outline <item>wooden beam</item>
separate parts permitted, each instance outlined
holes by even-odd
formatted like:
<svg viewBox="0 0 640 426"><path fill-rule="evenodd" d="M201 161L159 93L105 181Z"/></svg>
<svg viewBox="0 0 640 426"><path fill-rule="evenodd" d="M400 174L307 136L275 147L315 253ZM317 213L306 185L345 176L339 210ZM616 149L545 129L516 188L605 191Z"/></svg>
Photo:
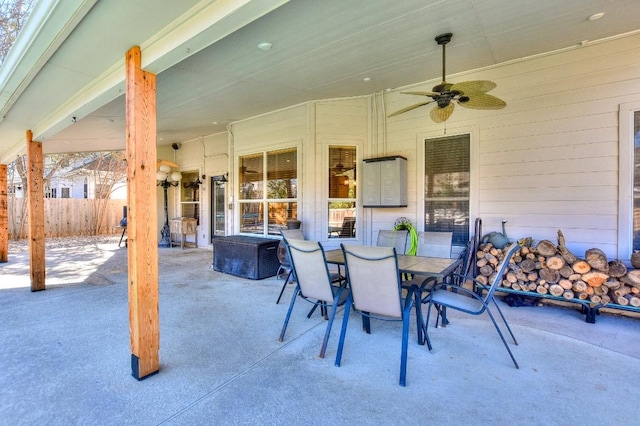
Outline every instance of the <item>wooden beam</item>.
<svg viewBox="0 0 640 426"><path fill-rule="evenodd" d="M8 262L8 194L7 171L7 166L3 164L0 164L0 263Z"/></svg>
<svg viewBox="0 0 640 426"><path fill-rule="evenodd" d="M30 261L31 291L38 291L45 290L45 243L44 220L44 192L43 187L44 165L42 146L40 142L33 141L33 136L31 130L26 131L27 147L27 175L28 187L26 192L28 197L29 241Z"/></svg>
<svg viewBox="0 0 640 426"><path fill-rule="evenodd" d="M136 379L141 380L159 371L159 317L158 294L158 257L156 167L156 76L141 69L141 50L137 46L130 49L126 54L126 139L128 202L128 281L131 357L132 374Z"/></svg>

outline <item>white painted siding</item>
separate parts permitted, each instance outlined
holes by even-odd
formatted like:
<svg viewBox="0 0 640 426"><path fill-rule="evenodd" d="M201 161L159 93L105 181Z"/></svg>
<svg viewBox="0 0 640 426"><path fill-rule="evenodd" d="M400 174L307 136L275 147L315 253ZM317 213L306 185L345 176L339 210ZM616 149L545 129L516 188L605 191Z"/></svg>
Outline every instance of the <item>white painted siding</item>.
<svg viewBox="0 0 640 426"><path fill-rule="evenodd" d="M451 82L481 79L493 80L499 85L492 93L506 101L507 108L497 111L475 111L458 107L447 123L447 133L459 126L477 125L479 129L479 168L471 171L479 181L478 214L484 219L484 231L498 230L501 219L508 219L507 230L512 239L527 236L555 241L558 228L563 230L570 248L579 256L589 247L599 247L612 258L617 254L618 178L618 105L640 99L640 36L635 36L570 51L501 66L493 69L448 78ZM395 147L409 147L421 132L436 128L444 129L444 125L431 123L428 118L428 106L388 120L386 145ZM386 96L386 111L394 111L417 100L413 97L393 92ZM419 90L430 90L432 82L415 88Z"/></svg>
<svg viewBox="0 0 640 426"><path fill-rule="evenodd" d="M422 227L424 138L470 132L472 147L472 178L471 219L482 217L485 233L499 229L501 220L508 219L507 230L511 238L530 237L555 241L558 229L562 229L570 249L580 256L590 247L599 247L610 257L616 257L618 246L618 110L620 104L640 101L640 34L616 40L448 77L451 82L485 79L495 81L498 86L492 93L508 102L506 109L495 111L472 110L457 106L447 123L435 124L428 117L429 105L389 119L389 113L424 99L399 92L409 90L429 90L439 79L362 98L311 102L233 124L229 142L229 164L233 164L238 155L261 149L297 145L299 150L299 216L308 237L326 242L327 190L327 145L341 142L357 144L360 159L386 155L401 155L408 158L409 207L396 209L365 209L359 213L358 241L371 245L379 229L389 229L398 217L405 215Z"/></svg>

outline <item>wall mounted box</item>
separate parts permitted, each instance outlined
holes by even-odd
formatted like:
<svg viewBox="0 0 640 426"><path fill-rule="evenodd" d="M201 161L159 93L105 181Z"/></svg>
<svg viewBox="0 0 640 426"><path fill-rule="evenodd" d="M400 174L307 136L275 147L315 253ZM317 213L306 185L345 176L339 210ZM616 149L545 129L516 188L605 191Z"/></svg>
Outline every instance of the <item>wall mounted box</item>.
<svg viewBox="0 0 640 426"><path fill-rule="evenodd" d="M367 208L384 207L388 208L393 207L407 207L407 158L400 156L390 156L363 160L363 207Z"/></svg>

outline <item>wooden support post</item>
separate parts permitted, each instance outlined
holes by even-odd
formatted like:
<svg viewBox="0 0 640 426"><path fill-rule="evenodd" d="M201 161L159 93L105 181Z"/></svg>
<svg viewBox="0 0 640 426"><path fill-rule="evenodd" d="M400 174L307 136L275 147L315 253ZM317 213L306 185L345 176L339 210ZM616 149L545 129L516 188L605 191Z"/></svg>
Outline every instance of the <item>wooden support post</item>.
<svg viewBox="0 0 640 426"><path fill-rule="evenodd" d="M137 46L130 49L126 54L126 135L128 206L128 285L132 376L140 380L159 372L159 311L158 288L158 253L156 179L156 76L141 69L141 50Z"/></svg>
<svg viewBox="0 0 640 426"><path fill-rule="evenodd" d="M8 195L7 172L7 166L3 164L0 164L0 263L8 262Z"/></svg>
<svg viewBox="0 0 640 426"><path fill-rule="evenodd" d="M33 136L31 130L26 131L27 147L27 176L28 186L27 191L28 197L29 241L30 261L31 291L36 291L45 290L45 243L44 220L44 192L43 187L44 165L42 146L40 142L33 141Z"/></svg>

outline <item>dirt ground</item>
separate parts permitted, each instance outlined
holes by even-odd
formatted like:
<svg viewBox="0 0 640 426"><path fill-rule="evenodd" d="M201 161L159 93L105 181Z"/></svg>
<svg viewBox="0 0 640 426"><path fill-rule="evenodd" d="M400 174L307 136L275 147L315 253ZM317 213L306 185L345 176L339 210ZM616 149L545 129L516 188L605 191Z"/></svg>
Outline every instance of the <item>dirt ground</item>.
<svg viewBox="0 0 640 426"><path fill-rule="evenodd" d="M120 238L119 234L114 234L110 235L86 236L77 236L57 238L45 238L45 249L70 248L101 244L118 243ZM9 254L16 254L29 251L29 246L27 238L22 240L9 240Z"/></svg>

